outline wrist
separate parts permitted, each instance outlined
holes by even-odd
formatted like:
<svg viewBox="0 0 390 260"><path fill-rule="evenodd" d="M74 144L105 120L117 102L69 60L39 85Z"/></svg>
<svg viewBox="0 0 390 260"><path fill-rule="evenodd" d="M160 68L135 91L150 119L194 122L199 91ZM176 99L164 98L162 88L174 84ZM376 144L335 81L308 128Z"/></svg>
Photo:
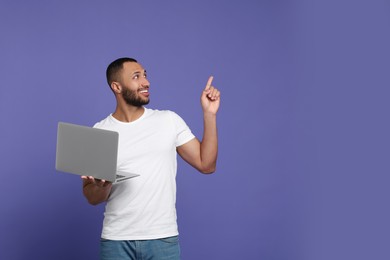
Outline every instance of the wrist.
<svg viewBox="0 0 390 260"><path fill-rule="evenodd" d="M208 118L212 119L216 118L216 113L213 112L203 111L203 114L204 118Z"/></svg>

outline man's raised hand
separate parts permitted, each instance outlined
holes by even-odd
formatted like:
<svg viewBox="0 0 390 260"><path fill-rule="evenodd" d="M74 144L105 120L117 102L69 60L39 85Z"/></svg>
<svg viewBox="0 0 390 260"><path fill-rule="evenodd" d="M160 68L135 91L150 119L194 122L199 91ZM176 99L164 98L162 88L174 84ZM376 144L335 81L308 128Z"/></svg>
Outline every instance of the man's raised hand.
<svg viewBox="0 0 390 260"><path fill-rule="evenodd" d="M202 93L201 98L201 100L202 108L205 113L209 113L216 114L218 110L220 103L220 91L217 89L212 85L213 77L214 76L210 76L208 80L205 88Z"/></svg>

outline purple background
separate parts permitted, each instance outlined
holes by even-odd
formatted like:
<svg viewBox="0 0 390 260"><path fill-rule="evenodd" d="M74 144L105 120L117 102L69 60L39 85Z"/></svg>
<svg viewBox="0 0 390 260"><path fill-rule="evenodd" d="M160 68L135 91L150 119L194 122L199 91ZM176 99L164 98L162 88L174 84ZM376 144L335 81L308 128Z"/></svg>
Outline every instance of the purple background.
<svg viewBox="0 0 390 260"><path fill-rule="evenodd" d="M105 71L107 64L118 57L129 56L137 59L147 68L151 84L151 108L170 109L181 115L199 138L202 133L202 118L199 97L209 75L215 75L214 84L222 91L222 104L219 114L220 151L217 172L210 176L201 175L179 160L177 209L183 259L286 259L291 260L390 259L389 161L390 5L388 1L134 1L2 1L0 5L0 52L1 170L0 259L97 259L103 206L89 206L81 194L81 182L76 176L58 173L54 169L57 121L91 125L114 110L114 98L105 82Z"/></svg>

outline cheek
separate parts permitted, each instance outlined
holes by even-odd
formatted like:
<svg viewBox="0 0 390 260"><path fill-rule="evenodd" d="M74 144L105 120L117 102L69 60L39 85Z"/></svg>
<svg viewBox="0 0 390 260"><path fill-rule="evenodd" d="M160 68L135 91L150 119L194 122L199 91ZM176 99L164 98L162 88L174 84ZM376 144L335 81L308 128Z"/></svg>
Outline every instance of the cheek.
<svg viewBox="0 0 390 260"><path fill-rule="evenodd" d="M134 81L130 81L128 85L129 89L133 91L137 91L139 87L139 86L138 82Z"/></svg>
<svg viewBox="0 0 390 260"><path fill-rule="evenodd" d="M126 89L128 91L137 91L138 89L138 83L131 80L130 80L126 82L124 82L126 83L122 85L124 91Z"/></svg>

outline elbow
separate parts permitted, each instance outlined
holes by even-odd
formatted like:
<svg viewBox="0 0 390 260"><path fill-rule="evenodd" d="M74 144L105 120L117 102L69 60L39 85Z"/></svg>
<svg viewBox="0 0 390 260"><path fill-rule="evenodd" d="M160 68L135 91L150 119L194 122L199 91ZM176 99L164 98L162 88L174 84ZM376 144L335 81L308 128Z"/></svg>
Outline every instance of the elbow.
<svg viewBox="0 0 390 260"><path fill-rule="evenodd" d="M215 171L213 170L208 170L206 171L201 171L202 174L207 175L213 174Z"/></svg>
<svg viewBox="0 0 390 260"><path fill-rule="evenodd" d="M203 174L208 175L214 173L216 171L216 167L214 164L213 166L201 168L202 169L197 169Z"/></svg>

